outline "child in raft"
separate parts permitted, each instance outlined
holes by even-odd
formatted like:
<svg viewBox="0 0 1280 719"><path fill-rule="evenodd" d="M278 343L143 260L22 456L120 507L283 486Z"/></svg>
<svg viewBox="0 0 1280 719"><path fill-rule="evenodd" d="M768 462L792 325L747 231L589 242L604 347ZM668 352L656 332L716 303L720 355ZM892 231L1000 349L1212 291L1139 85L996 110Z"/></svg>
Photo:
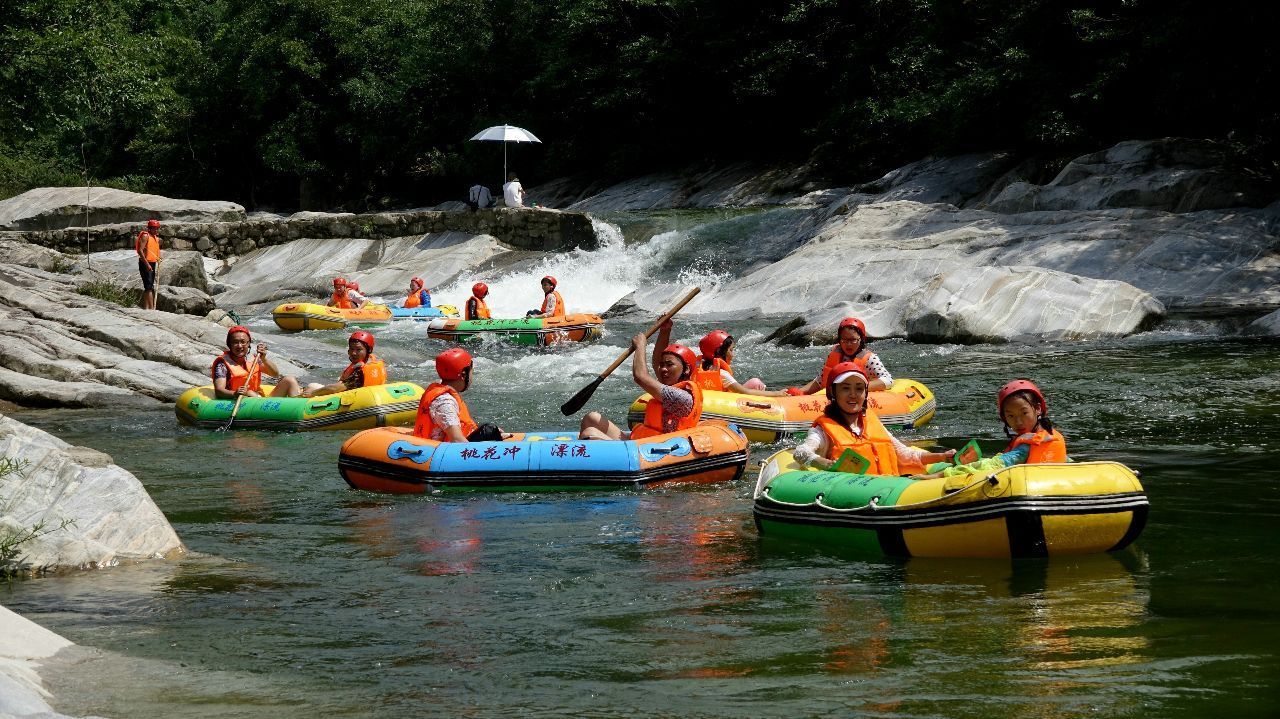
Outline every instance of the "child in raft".
<svg viewBox="0 0 1280 719"><path fill-rule="evenodd" d="M624 432L597 411L588 412L581 421L579 438L586 440L638 439L695 427L701 419L702 389L690 379L697 363L696 357L691 349L682 345L670 343L672 325L670 319L661 326L652 358L653 374L649 372L645 362L647 338L642 332L632 337L633 357L633 378L637 385L651 396L643 423L630 432Z"/></svg>
<svg viewBox="0 0 1280 719"><path fill-rule="evenodd" d="M442 442L465 442L498 441L511 437L494 424L477 424L472 418L468 408L460 395L469 388L472 379L473 361L471 355L461 348L453 348L440 353L435 359L435 366L441 381L433 383L427 387L420 401L413 435Z"/></svg>
<svg viewBox="0 0 1280 719"><path fill-rule="evenodd" d="M324 396L358 388L385 384L387 380L385 363L372 353L376 342L372 334L366 331L356 331L350 336L348 344L348 355L350 363L342 373L338 382L327 385L312 383L304 389L301 396L306 397Z"/></svg>
<svg viewBox="0 0 1280 719"><path fill-rule="evenodd" d="M340 276L333 280L333 292L327 306L343 309L353 309L360 308L368 301L366 297L360 293L358 283L348 281Z"/></svg>
<svg viewBox="0 0 1280 719"><path fill-rule="evenodd" d="M473 285L472 290L472 296L466 301L464 319L469 320L490 319L490 312L485 300L489 291L487 284L479 282Z"/></svg>
<svg viewBox="0 0 1280 719"><path fill-rule="evenodd" d="M562 295L556 290L558 282L554 276L543 276L540 282L541 287L544 293L544 300L540 309L536 310L531 310L527 313L526 318L550 318L565 317L567 313Z"/></svg>
<svg viewBox="0 0 1280 719"><path fill-rule="evenodd" d="M759 396L785 397L789 392L782 390L768 391L759 379L753 378L741 384L733 377L731 365L736 344L735 339L724 330L716 329L706 335L698 344L702 353L692 377L694 382L703 389Z"/></svg>
<svg viewBox="0 0 1280 719"><path fill-rule="evenodd" d="M867 407L869 381L864 369L855 362L844 362L833 366L825 393L830 401L823 414L813 424L802 443L793 450L794 458L802 464L825 470L831 468L848 448L870 461L865 474L894 476L922 469L929 462L948 461L955 453L955 449L939 453L905 445L890 434L873 411Z"/></svg>
<svg viewBox="0 0 1280 719"><path fill-rule="evenodd" d="M1014 465L1029 463L1059 463L1068 461L1064 437L1053 425L1047 414L1047 402L1038 387L1031 380L1019 379L1008 382L997 392L997 407L1006 435L1011 439L1004 451L994 456L966 464L943 468L930 474L919 475L914 478L921 479L998 471Z"/></svg>
<svg viewBox="0 0 1280 719"><path fill-rule="evenodd" d="M413 277L410 281L408 294L401 304L403 308L431 307L431 295L425 288L424 281L418 277Z"/></svg>
<svg viewBox="0 0 1280 719"><path fill-rule="evenodd" d="M215 396L220 399L230 399L238 396L259 397L263 396L280 397L298 397L303 391L293 376L281 376L279 370L267 357L267 349L264 343L257 344L257 357L252 362L248 360L249 348L252 342L250 332L246 327L237 325L230 328L226 337L227 351L215 359L211 367L211 373ZM261 377L264 373L271 376L280 377L278 382L268 396L262 394Z"/></svg>
<svg viewBox="0 0 1280 719"><path fill-rule="evenodd" d="M817 393L827 386L832 368L838 364L848 362L859 364L864 370L864 374L871 378L869 391L883 391L891 388L894 380L877 355L866 347L866 327L860 319L853 317L846 317L839 323L837 333L838 343L828 355L824 364L815 378L802 388L788 388L786 393L794 395L805 395Z"/></svg>

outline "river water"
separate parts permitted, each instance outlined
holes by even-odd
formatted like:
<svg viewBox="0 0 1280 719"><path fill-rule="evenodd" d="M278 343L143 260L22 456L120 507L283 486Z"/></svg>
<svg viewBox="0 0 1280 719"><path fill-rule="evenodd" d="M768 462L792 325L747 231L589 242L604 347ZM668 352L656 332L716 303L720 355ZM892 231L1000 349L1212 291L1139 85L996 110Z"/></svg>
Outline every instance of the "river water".
<svg viewBox="0 0 1280 719"><path fill-rule="evenodd" d="M938 394L936 420L905 438L935 438L953 446L973 435L1000 446L993 393L1009 377L1032 376L1044 389L1074 458L1119 460L1139 470L1151 500L1150 522L1134 547L1115 555L1018 561L885 560L756 536L750 515L756 463L779 447L756 444L747 476L734 484L566 494L470 494L398 498L349 490L336 471L337 449L347 433L220 433L176 427L172 412L24 411L15 418L107 453L140 478L192 553L182 560L14 582L0 591L0 603L106 656L50 673L60 712L118 717L510 716L695 717L858 715L885 717L1274 716L1280 709L1280 535L1280 476L1274 455L1280 450L1280 355L1275 344L1221 339L1188 325L1105 343L963 346L881 341L874 346L894 374L922 380ZM571 427L556 408L610 362L640 325L612 322L602 343L538 352L488 342L480 346L469 404L477 416L518 430ZM803 383L819 367L826 349L776 348L760 342L772 325L719 322L742 340L735 368L740 378L758 375L774 386ZM602 264L560 278L569 306L601 310L644 276L615 247L580 260ZM430 358L445 345L425 339L422 325L402 324L377 334L396 379L431 382ZM636 390L624 371L604 383L590 404L620 422ZM712 325L684 320L675 336L694 343ZM530 283L549 268L538 265L520 273ZM576 300L574 283L593 284ZM316 372L337 376L336 362Z"/></svg>

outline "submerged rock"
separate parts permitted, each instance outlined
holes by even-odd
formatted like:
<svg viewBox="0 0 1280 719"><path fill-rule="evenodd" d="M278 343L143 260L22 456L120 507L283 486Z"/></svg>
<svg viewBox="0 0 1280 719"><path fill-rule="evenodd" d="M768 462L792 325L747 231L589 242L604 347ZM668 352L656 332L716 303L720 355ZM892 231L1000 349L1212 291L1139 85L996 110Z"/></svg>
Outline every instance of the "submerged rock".
<svg viewBox="0 0 1280 719"><path fill-rule="evenodd" d="M18 463L18 470L0 479L0 532L35 532L35 536L20 545L17 560L22 570L32 573L111 566L121 563L168 557L186 551L176 533L135 476L113 463L109 456L95 450L70 445L55 436L0 415L0 455Z"/></svg>

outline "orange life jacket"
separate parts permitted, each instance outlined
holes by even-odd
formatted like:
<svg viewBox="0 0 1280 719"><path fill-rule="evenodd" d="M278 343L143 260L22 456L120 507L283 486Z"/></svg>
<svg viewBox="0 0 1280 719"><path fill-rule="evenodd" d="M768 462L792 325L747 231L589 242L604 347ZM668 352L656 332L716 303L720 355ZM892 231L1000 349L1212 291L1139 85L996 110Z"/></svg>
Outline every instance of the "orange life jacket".
<svg viewBox="0 0 1280 719"><path fill-rule="evenodd" d="M341 309L352 309L353 305L345 289L334 291L329 302L329 306Z"/></svg>
<svg viewBox="0 0 1280 719"><path fill-rule="evenodd" d="M403 308L416 308L421 306L421 291L414 291L407 296L403 303Z"/></svg>
<svg viewBox="0 0 1280 719"><path fill-rule="evenodd" d="M387 376L385 363L374 355L370 355L363 365L362 371L363 381L360 387L367 387L386 384ZM343 381L354 372L356 365L352 363L340 374Z"/></svg>
<svg viewBox="0 0 1280 719"><path fill-rule="evenodd" d="M666 417L660 397L651 397L646 408L644 424L638 426L632 430L631 439L638 439L691 428L696 426L701 419L702 399L702 390L697 384L687 381L676 383L672 387L687 391L692 395L693 401L692 411L684 417L675 418L675 427L669 430L665 428L666 424Z"/></svg>
<svg viewBox="0 0 1280 719"><path fill-rule="evenodd" d="M560 293L554 289L551 292L547 293L542 304L541 313L545 314L548 312L551 299L554 295L555 303L555 307L550 317L557 318L566 316L564 301Z"/></svg>
<svg viewBox="0 0 1280 719"><path fill-rule="evenodd" d="M465 320L487 319L491 318L487 303L483 299L473 296L467 300Z"/></svg>
<svg viewBox="0 0 1280 719"><path fill-rule="evenodd" d="M144 261L153 263L159 261L160 257L160 249L158 237L147 230L142 230L138 234L135 240L135 251Z"/></svg>
<svg viewBox="0 0 1280 719"><path fill-rule="evenodd" d="M471 417L467 406L457 391L447 385L437 382L430 385L423 394L419 405L413 435L429 439L436 427L429 411L430 404L444 393L452 395L458 406L461 433L465 437L470 436L478 427Z"/></svg>
<svg viewBox="0 0 1280 719"><path fill-rule="evenodd" d="M1042 429L1033 433L1020 435L1011 441L1004 451L1007 452L1021 445L1028 445L1030 449L1027 463L1059 463L1068 461L1064 436L1057 430L1047 431Z"/></svg>
<svg viewBox="0 0 1280 719"><path fill-rule="evenodd" d="M233 392L237 391L248 381L248 389L257 392L261 393L261 362L255 363L251 375L248 360L243 364L233 358L228 350L215 359L211 366L211 377L216 383L216 369L219 363L225 364L229 371L229 375L227 379L227 390Z"/></svg>
<svg viewBox="0 0 1280 719"><path fill-rule="evenodd" d="M704 356L699 359L698 365L693 372L692 381L705 390L725 391L725 388L721 374L721 369L732 374L731 366L721 358L710 358L714 366L709 370L702 369L708 358Z"/></svg>
<svg viewBox="0 0 1280 719"><path fill-rule="evenodd" d="M828 442L827 459L837 460L846 449L852 449L870 461L870 465L866 470L867 474L894 476L899 475L901 471L892 437L874 412L868 410L863 413L862 436L857 436L846 426L825 415L821 416L814 421L814 425L822 429L827 436Z"/></svg>
<svg viewBox="0 0 1280 719"><path fill-rule="evenodd" d="M853 362L871 379L875 379L870 373L867 367L868 360L875 355L864 348L860 350L856 356L851 358L844 354L840 347L836 346L826 358L820 379L820 384L823 389L829 384L830 372L837 364L844 362Z"/></svg>

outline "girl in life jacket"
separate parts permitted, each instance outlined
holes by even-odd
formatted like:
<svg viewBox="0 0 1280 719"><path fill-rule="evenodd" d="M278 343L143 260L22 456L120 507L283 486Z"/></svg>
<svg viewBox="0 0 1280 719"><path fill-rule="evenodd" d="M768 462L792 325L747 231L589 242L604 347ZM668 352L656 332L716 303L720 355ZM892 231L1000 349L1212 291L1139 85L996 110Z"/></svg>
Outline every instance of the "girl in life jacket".
<svg viewBox="0 0 1280 719"><path fill-rule="evenodd" d="M327 305L341 309L356 309L367 303L367 298L358 291L358 283L350 282L341 277L333 279L333 292Z"/></svg>
<svg viewBox="0 0 1280 719"><path fill-rule="evenodd" d="M600 440L637 439L692 428L701 420L702 389L689 379L698 362L692 350L682 345L670 343L671 323L669 319L661 327L652 358L653 374L649 372L645 362L647 338L642 332L632 337L633 357L633 380L651 396L646 411L644 423L628 433L623 431L598 412L592 411L585 415L580 426L580 439Z"/></svg>
<svg viewBox="0 0 1280 719"><path fill-rule="evenodd" d="M489 291L488 286L484 283L475 283L472 289L472 296L466 301L464 320L490 319L491 317L489 309L485 300Z"/></svg>
<svg viewBox="0 0 1280 719"><path fill-rule="evenodd" d="M258 343L255 357L251 361L248 356L252 340L248 328L236 325L228 330L226 341L228 349L213 361L211 372L215 396L220 399L231 399L241 395L251 397L269 396L274 397L296 397L302 395L302 388L293 376L280 376L280 372L267 357L267 349L264 343ZM278 377L279 381L269 394L264 395L261 384L262 374Z"/></svg>
<svg viewBox="0 0 1280 719"><path fill-rule="evenodd" d="M423 279L414 276L410 281L408 294L402 302L401 306L405 308L431 307L431 295L425 288Z"/></svg>
<svg viewBox="0 0 1280 719"><path fill-rule="evenodd" d="M435 367L441 381L433 383L427 387L420 401L413 435L442 442L462 442L499 441L513 436L492 424L478 424L473 420L468 408L461 396L471 385L473 366L472 356L462 348L453 348L440 353L435 359Z"/></svg>
<svg viewBox="0 0 1280 719"><path fill-rule="evenodd" d="M855 362L836 364L825 391L830 402L822 414L813 424L802 443L792 451L797 462L822 469L830 469L847 449L852 449L870 462L864 473L875 475L896 475L922 470L926 462L948 461L956 451L932 452L906 445L891 435L873 411L867 407L869 381L864 369Z"/></svg>
<svg viewBox="0 0 1280 719"><path fill-rule="evenodd" d="M787 392L783 390L769 391L756 377L741 384L733 377L731 365L736 344L734 338L725 331L717 329L706 335L698 345L702 353L691 379L704 390L711 390L759 396L787 396Z"/></svg>
<svg viewBox="0 0 1280 719"><path fill-rule="evenodd" d="M338 382L327 385L312 383L304 390L302 396L307 397L327 395L364 387L386 384L387 378L385 363L372 353L376 341L372 334L366 331L357 331L350 336L348 344L348 356L351 363L343 371Z"/></svg>
<svg viewBox="0 0 1280 719"><path fill-rule="evenodd" d="M830 352L816 377L802 388L787 388L788 394L805 395L817 393L827 385L831 370L836 365L843 362L852 362L860 365L870 380L869 391L882 391L891 388L894 380L877 355L866 347L866 327L860 319L853 317L846 317L839 323L837 333L838 343Z"/></svg>
<svg viewBox="0 0 1280 719"><path fill-rule="evenodd" d="M555 289L558 283L555 277L549 275L542 278L540 282L544 295L544 300L540 309L530 311L525 317L532 318L546 318L565 317L567 313L562 295Z"/></svg>
<svg viewBox="0 0 1280 719"><path fill-rule="evenodd" d="M1019 379L1005 384L997 393L997 407L1006 435L1011 440L1002 452L994 456L954 467L929 468L939 470L919 478L953 476L959 474L989 473L1020 464L1068 462L1065 439L1053 425L1047 414L1047 402L1038 387L1031 380Z"/></svg>

